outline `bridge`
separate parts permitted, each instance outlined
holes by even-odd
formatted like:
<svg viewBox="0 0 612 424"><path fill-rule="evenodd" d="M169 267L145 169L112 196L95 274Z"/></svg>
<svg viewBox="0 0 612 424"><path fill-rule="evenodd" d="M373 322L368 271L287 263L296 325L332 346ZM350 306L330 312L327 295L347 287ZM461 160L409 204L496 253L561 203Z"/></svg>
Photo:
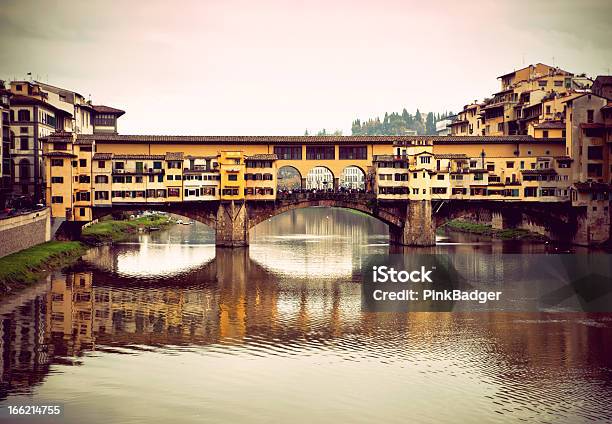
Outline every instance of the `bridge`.
<svg viewBox="0 0 612 424"><path fill-rule="evenodd" d="M585 220L584 212L567 204L522 203L507 204L501 209L498 201L432 200L381 200L372 192L313 191L294 193L282 193L273 201L228 202L214 201L146 204L147 209L179 215L207 225L215 231L215 238L217 247L246 247L249 243L249 231L258 224L285 212L312 207L330 207L354 210L375 218L388 225L390 244L410 246L433 246L436 242L436 229L451 219L462 218L489 225L494 229L521 228L538 232L554 240L573 243L584 225L580 223ZM121 204L110 207L93 207L93 219L99 219L114 213L142 210L143 204ZM72 222L68 229L73 232L69 237L78 239L83 222Z"/></svg>
<svg viewBox="0 0 612 424"><path fill-rule="evenodd" d="M79 135L64 132L51 135L45 140L46 196L54 218L65 219L64 235L78 237L81 225L117 211L156 209L176 213L204 223L215 229L217 245L221 247L247 247L249 230L262 221L289 210L318 206L354 209L376 218L388 225L391 243L413 246L435 245L435 228L447 219L462 217L498 228L519 228L537 232L553 239L584 245L600 244L610 239L610 186L604 179L583 181L583 170L574 159L565 155L565 141L557 139L535 139L529 136L489 137L380 136L338 137L246 137ZM358 180L338 178L350 167ZM296 170L293 178L287 178L287 169ZM295 184L293 190L286 187L288 179Z"/></svg>

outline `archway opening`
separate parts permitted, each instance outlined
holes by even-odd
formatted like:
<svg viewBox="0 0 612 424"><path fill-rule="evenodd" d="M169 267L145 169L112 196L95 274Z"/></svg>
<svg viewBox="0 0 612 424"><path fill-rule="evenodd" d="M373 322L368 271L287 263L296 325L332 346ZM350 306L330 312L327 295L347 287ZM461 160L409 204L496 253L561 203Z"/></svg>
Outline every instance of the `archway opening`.
<svg viewBox="0 0 612 424"><path fill-rule="evenodd" d="M302 178L301 174L295 167L287 165L279 168L277 175L277 184L278 190L294 190L302 188Z"/></svg>
<svg viewBox="0 0 612 424"><path fill-rule="evenodd" d="M340 188L351 190L365 190L365 172L360 168L356 166L347 166L343 171L340 177Z"/></svg>
<svg viewBox="0 0 612 424"><path fill-rule="evenodd" d="M328 168L321 166L316 166L308 172L306 179L306 189L328 190L334 188L334 176L332 172Z"/></svg>

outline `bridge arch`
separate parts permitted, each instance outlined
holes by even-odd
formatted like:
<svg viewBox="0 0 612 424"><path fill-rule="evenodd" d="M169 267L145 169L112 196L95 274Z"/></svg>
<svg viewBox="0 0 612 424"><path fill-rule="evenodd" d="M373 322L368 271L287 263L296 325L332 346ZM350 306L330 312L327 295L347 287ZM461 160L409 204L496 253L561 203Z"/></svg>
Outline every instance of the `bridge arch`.
<svg viewBox="0 0 612 424"><path fill-rule="evenodd" d="M125 205L114 205L111 207L98 207L93 209L92 219L99 219L117 213L147 210L158 212L163 212L178 215L206 225L214 230L216 228L217 210L217 206L216 202L193 202L193 203L165 204L154 205L148 204L139 205L135 204ZM212 206L210 203L216 203Z"/></svg>
<svg viewBox="0 0 612 424"><path fill-rule="evenodd" d="M277 190L292 190L302 188L304 180L302 174L299 169L291 165L284 165L279 168L277 172Z"/></svg>
<svg viewBox="0 0 612 424"><path fill-rule="evenodd" d="M394 209L384 208L375 208L370 202L363 199L346 196L342 198L335 198L323 199L318 196L309 197L307 196L297 196L292 199L279 202L273 207L262 205L258 207L252 205L248 210L249 217L248 222L250 229L271 218L292 210L314 207L333 207L358 211L375 218L388 225L390 230L400 230L404 225L404 220L401 208Z"/></svg>
<svg viewBox="0 0 612 424"><path fill-rule="evenodd" d="M342 171L339 181L339 185L341 188L354 189L365 189L365 185L366 173L360 166L354 165L350 165L345 167Z"/></svg>
<svg viewBox="0 0 612 424"><path fill-rule="evenodd" d="M320 189L318 190L333 189L335 186L335 176L333 172L329 167L322 165L317 165L310 169L306 176L306 189Z"/></svg>

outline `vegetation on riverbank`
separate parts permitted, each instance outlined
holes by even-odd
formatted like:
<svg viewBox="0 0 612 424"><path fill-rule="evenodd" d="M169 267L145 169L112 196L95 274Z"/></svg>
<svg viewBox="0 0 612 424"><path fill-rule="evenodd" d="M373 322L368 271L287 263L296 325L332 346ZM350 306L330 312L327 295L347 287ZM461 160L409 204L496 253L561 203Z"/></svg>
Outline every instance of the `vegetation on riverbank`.
<svg viewBox="0 0 612 424"><path fill-rule="evenodd" d="M43 243L7 256L0 258L0 296L31 283L38 281L44 273L52 269L67 265L74 261L84 254L86 249L84 245L79 242L73 241L52 241Z"/></svg>
<svg viewBox="0 0 612 424"><path fill-rule="evenodd" d="M101 221L82 230L81 240L88 244L94 245L115 242L123 240L136 233L140 230L160 229L168 226L171 222L166 216L160 215L149 215L143 217L130 220L111 220Z"/></svg>
<svg viewBox="0 0 612 424"><path fill-rule="evenodd" d="M491 225L481 224L458 219L457 219L446 222L443 226L438 229L443 232L445 228L455 231L467 233L487 236L504 240L546 241L548 240L545 236L522 229L493 229Z"/></svg>

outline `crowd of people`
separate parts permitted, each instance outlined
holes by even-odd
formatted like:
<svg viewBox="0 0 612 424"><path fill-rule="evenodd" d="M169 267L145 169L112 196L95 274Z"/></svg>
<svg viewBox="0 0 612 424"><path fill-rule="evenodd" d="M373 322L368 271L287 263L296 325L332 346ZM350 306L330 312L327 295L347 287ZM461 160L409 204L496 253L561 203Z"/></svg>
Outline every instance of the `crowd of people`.
<svg viewBox="0 0 612 424"><path fill-rule="evenodd" d="M363 194L367 193L365 189L359 189L343 187L336 187L338 188L321 189L313 188L309 189L305 188L281 189L277 191L278 196L306 195L311 194L337 194L346 195L359 194Z"/></svg>

